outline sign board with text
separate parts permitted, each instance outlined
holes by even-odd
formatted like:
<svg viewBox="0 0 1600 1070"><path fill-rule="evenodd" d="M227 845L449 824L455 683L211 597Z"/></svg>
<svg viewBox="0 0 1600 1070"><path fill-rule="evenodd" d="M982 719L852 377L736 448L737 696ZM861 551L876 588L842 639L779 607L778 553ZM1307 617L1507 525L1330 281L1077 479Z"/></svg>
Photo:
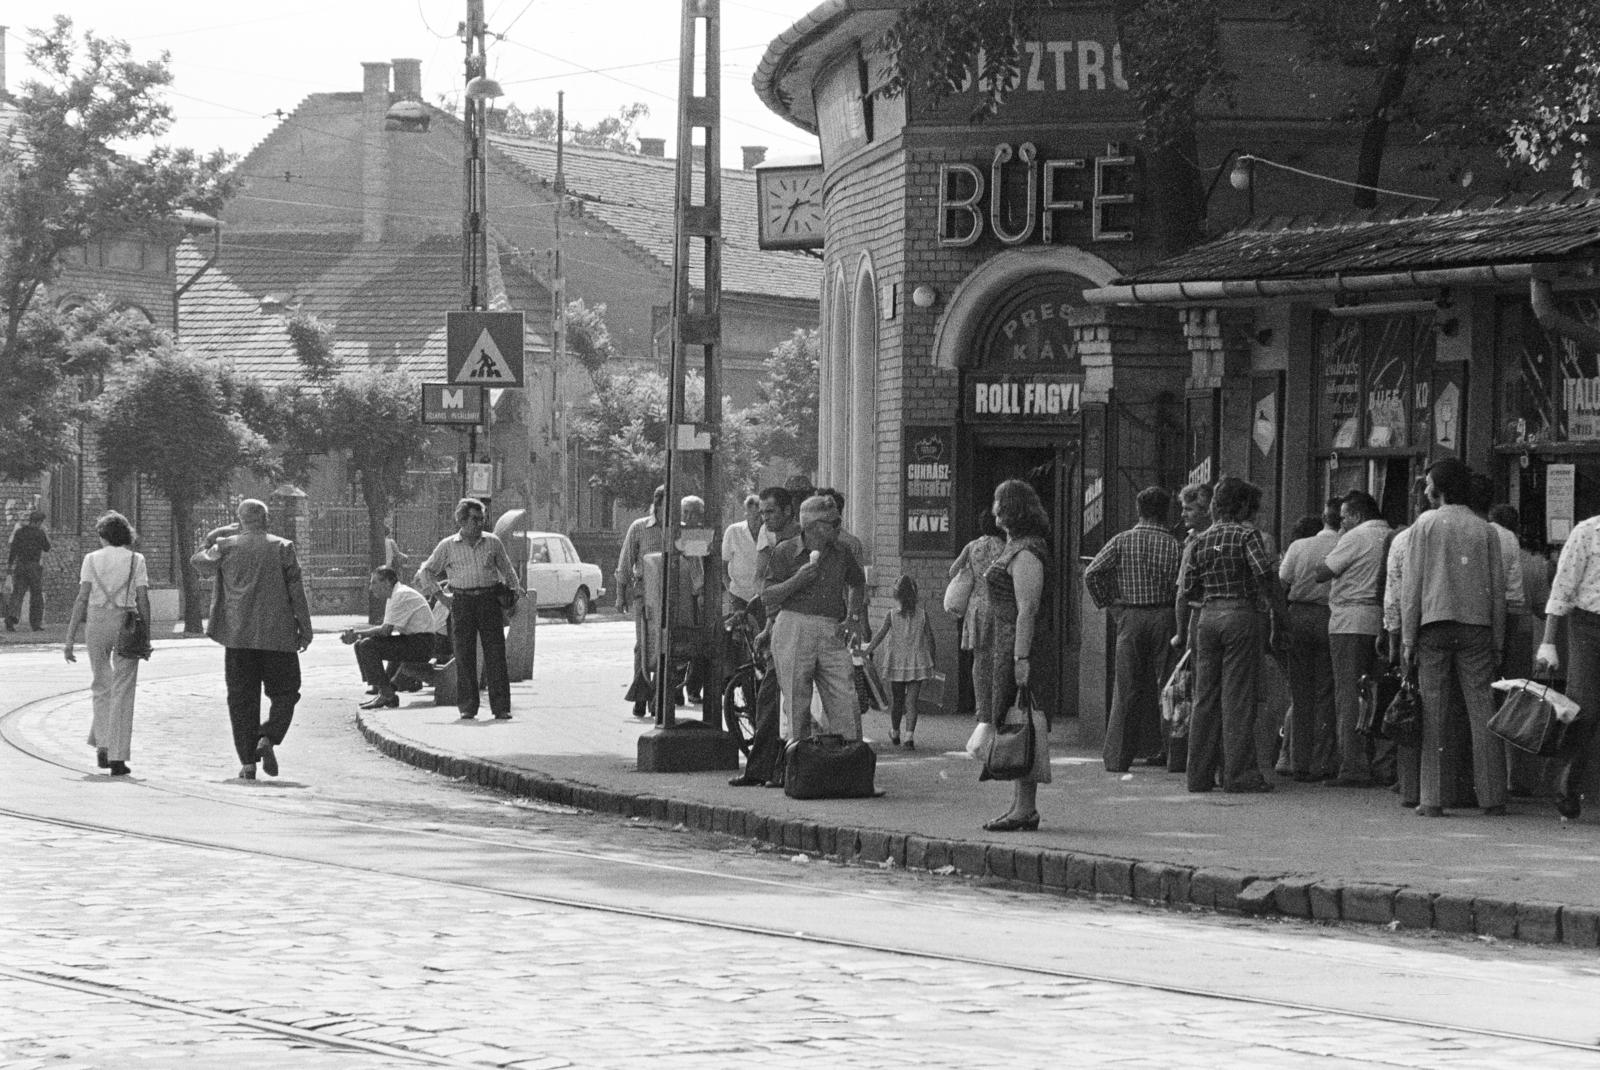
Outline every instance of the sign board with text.
<svg viewBox="0 0 1600 1070"><path fill-rule="evenodd" d="M967 376L963 384L962 411L967 423L1000 424L1018 427L1056 426L1077 424L1081 416L1083 376L1078 374L1020 372L1016 373L975 373Z"/></svg>
<svg viewBox="0 0 1600 1070"><path fill-rule="evenodd" d="M497 388L519 388L524 386L524 313L516 312L450 311L447 315L447 379L450 384Z"/></svg>
<svg viewBox="0 0 1600 1070"><path fill-rule="evenodd" d="M422 387L421 421L425 424L474 425L483 423L485 390L475 386L457 386L439 383L424 383Z"/></svg>
<svg viewBox="0 0 1600 1070"><path fill-rule="evenodd" d="M952 556L956 553L953 509L953 487L955 444L954 427L907 425L903 429L902 452L902 497L901 549L903 554L916 555Z"/></svg>

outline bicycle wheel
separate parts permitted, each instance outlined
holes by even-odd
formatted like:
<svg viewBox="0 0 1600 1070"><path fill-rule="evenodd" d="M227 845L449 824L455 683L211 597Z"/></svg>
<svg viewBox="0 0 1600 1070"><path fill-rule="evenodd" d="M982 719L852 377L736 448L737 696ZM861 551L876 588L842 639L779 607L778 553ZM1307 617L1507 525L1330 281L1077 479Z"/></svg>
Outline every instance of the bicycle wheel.
<svg viewBox="0 0 1600 1070"><path fill-rule="evenodd" d="M723 719L727 731L734 739L741 753L748 759L754 733L754 721L758 684L753 666L745 665L737 669L728 679L723 689L722 700Z"/></svg>

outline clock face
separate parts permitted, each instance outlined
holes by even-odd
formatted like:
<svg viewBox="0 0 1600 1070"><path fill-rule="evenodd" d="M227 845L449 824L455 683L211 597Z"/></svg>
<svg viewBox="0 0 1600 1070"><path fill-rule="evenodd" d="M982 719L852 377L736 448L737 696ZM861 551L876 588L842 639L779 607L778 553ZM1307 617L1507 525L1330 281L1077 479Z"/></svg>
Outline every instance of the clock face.
<svg viewBox="0 0 1600 1070"><path fill-rule="evenodd" d="M764 248L819 248L823 241L823 178L820 167L768 169L757 172L760 246Z"/></svg>

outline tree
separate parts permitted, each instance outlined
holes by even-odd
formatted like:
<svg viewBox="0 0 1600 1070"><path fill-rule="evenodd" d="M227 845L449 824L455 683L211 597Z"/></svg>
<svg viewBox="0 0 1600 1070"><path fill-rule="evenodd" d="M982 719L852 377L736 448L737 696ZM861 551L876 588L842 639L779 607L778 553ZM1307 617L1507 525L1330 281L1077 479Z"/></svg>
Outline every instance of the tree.
<svg viewBox="0 0 1600 1070"><path fill-rule="evenodd" d="M11 376L0 380L0 411L8 416L0 420L0 474L21 480L71 458L71 427L87 412L79 397L108 373L134 357L151 353L169 343L166 335L138 314L118 311L102 296L67 312L39 307L29 311L19 326L16 355Z"/></svg>
<svg viewBox="0 0 1600 1070"><path fill-rule="evenodd" d="M412 496L415 489L407 475L426 458L429 428L420 421L420 381L405 373L372 368L343 371L335 355L333 327L313 315L301 312L287 320L288 333L308 383L280 391L272 416L289 452L281 462L288 473L303 473L315 454L345 453L358 478L368 520L369 559L374 567L386 561L386 523L394 507Z"/></svg>
<svg viewBox="0 0 1600 1070"><path fill-rule="evenodd" d="M134 60L126 43L87 32L74 38L71 20L58 16L49 29L30 31L25 57L40 76L24 83L14 100L16 113L9 131L0 131L0 307L4 308L0 354L0 426L10 429L0 467L13 474L32 476L50 462L52 417L40 422L31 418L37 406L59 413L58 387L76 372L71 353L49 344L50 328L28 319L37 298L58 275L64 254L102 235L137 233L170 238L180 232L176 214L181 208L216 213L236 184L225 172L232 159L219 152L201 158L190 150L156 146L137 159L112 148L163 134L170 124L170 111L159 95L171 79L166 55L151 61Z"/></svg>
<svg viewBox="0 0 1600 1070"><path fill-rule="evenodd" d="M240 392L230 373L205 360L165 345L125 367L94 405L97 420L99 460L111 480L142 476L170 502L180 569L186 632L200 632L202 615L196 574L189 560L194 550L193 512L199 503L225 490L236 468L264 466L270 453L266 442L226 400Z"/></svg>
<svg viewBox="0 0 1600 1070"><path fill-rule="evenodd" d="M587 127L579 123L567 123L565 141L570 144L632 154L640 151L634 139L634 131L640 120L650 115L649 106L636 102L620 108L615 116L608 116ZM553 109L537 106L525 112L513 104L506 108L503 127L507 133L548 142L557 141L557 115Z"/></svg>
<svg viewBox="0 0 1600 1070"><path fill-rule="evenodd" d="M748 420L751 446L761 459L780 458L787 461L800 473L811 474L817 470L819 441L819 363L821 340L817 329L797 329L790 337L774 348L764 363L766 380L758 389L758 401L743 414Z"/></svg>

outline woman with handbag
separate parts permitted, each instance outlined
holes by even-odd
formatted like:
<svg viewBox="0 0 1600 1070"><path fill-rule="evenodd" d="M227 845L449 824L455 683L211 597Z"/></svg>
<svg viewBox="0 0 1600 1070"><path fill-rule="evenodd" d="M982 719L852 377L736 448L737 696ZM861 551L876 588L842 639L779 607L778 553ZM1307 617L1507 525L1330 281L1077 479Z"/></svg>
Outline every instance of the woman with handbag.
<svg viewBox="0 0 1600 1070"><path fill-rule="evenodd" d="M1004 549L1005 542L996 526L991 509L987 507L979 512L977 520L979 535L964 546L949 570L950 583L945 594L945 610L960 618L958 630L958 713L975 715L979 712L974 689L974 638L978 629L978 618L988 613L987 585L981 579L988 568Z"/></svg>
<svg viewBox="0 0 1600 1070"><path fill-rule="evenodd" d="M87 624L85 641L92 670L93 723L87 742L96 749L97 764L115 776L128 776L135 694L140 658L121 656L115 650L127 613L135 609L146 626L150 620L149 579L144 556L133 551L134 532L126 518L114 511L104 514L95 525L103 546L85 556L80 571L80 587L68 624L64 647L65 661L76 663L74 648L80 626Z"/></svg>
<svg viewBox="0 0 1600 1070"><path fill-rule="evenodd" d="M998 529L1006 536L1003 550L980 577L987 593L987 612L979 618L974 637L974 683L980 721L989 726L989 738L1013 711L1014 699L1034 737L1032 769L1013 779L1013 799L1009 810L982 826L990 832L1031 831L1038 828L1037 785L1051 781L1047 736L1043 719L1027 695L1036 619L1043 605L1049 558L1048 543L1049 521L1037 494L1027 482L1011 478L997 485L991 510Z"/></svg>

